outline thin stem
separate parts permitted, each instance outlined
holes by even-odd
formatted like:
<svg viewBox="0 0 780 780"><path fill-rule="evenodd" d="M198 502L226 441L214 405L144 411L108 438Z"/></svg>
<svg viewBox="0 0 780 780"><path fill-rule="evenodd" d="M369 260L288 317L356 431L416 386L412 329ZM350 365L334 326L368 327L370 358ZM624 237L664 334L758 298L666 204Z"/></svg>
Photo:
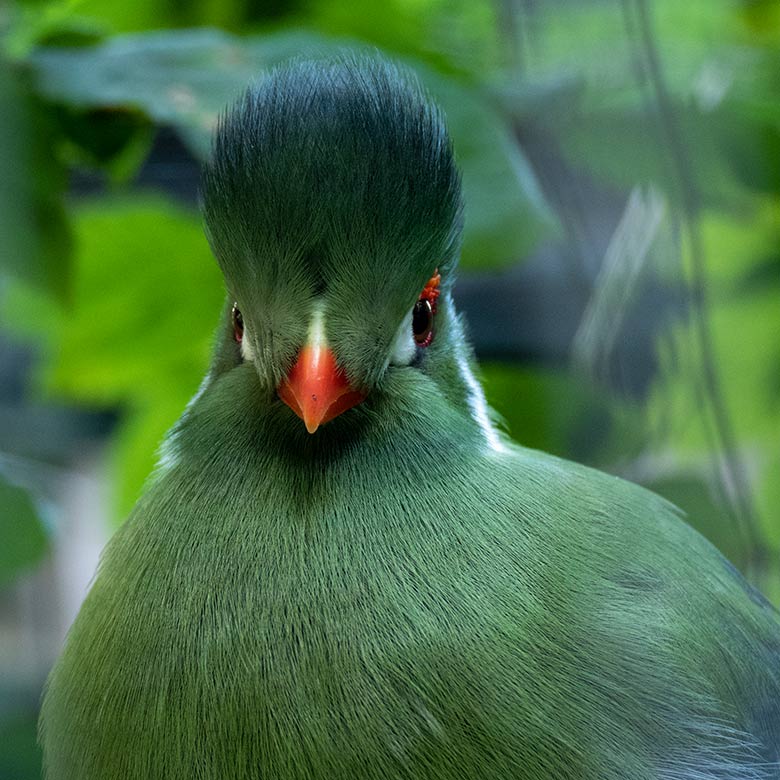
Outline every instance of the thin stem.
<svg viewBox="0 0 780 780"><path fill-rule="evenodd" d="M706 255L699 226L700 201L682 133L673 109L656 46L646 0L634 0L640 35L646 61L648 79L658 105L662 129L665 134L680 188L682 208L689 243L691 272L690 291L693 330L701 361L702 381L696 383L696 389L707 426L715 440L720 474L719 484L728 510L749 545L749 553L746 563L753 574L758 574L763 557L762 538L745 471L737 450L736 439L722 393L715 365L715 351L709 325L709 301L706 283Z"/></svg>

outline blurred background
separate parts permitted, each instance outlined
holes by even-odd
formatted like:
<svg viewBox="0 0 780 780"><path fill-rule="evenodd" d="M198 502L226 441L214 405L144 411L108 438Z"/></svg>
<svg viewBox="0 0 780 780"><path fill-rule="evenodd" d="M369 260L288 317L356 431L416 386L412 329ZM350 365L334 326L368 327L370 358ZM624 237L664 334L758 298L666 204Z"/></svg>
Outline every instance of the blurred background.
<svg viewBox="0 0 780 780"><path fill-rule="evenodd" d="M780 603L780 5L774 0L392 0L360 5L348 0L134 0L18 0L0 8L0 778L25 780L41 774L34 729L42 684L93 574L100 549L137 499L161 439L197 388L205 369L224 292L197 211L198 168L220 108L264 69L292 56L326 54L342 47L375 47L410 64L446 111L464 178L468 220L456 301L466 314L490 400L517 441L632 479L670 498L776 604Z"/></svg>

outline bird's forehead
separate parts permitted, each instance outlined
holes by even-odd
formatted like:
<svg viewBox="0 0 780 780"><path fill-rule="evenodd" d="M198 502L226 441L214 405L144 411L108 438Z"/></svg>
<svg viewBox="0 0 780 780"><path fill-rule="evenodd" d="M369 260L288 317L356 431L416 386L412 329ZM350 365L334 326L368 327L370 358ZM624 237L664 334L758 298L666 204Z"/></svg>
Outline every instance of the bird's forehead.
<svg viewBox="0 0 780 780"><path fill-rule="evenodd" d="M291 286L362 296L371 291L404 298L438 266L443 268L454 255L459 233L460 196L458 175L441 115L412 78L380 59L331 64L303 63L277 71L253 88L225 115L216 137L212 159L204 171L203 192L204 212L214 250L230 285L242 286L246 281L270 290Z"/></svg>

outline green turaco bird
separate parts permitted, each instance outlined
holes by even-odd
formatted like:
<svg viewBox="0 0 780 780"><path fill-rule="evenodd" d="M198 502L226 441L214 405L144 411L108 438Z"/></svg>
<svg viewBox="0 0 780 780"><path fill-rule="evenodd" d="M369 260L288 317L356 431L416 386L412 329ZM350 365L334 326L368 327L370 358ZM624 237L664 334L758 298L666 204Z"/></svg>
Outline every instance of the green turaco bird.
<svg viewBox="0 0 780 780"><path fill-rule="evenodd" d="M663 499L631 483L513 444L494 428L451 295L462 227L459 178L442 116L411 76L382 60L344 58L338 62L298 63L273 71L223 116L202 182L206 229L229 291L213 361L201 388L165 442L160 466L125 525L113 537L46 689L40 730L48 780L509 780L767 780L780 777L780 624L773 608Z"/></svg>

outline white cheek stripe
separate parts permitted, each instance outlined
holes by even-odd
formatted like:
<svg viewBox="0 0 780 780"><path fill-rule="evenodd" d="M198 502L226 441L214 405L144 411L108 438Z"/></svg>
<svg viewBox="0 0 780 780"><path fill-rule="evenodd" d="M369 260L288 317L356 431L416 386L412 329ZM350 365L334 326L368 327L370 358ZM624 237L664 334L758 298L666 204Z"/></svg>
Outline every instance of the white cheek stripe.
<svg viewBox="0 0 780 780"><path fill-rule="evenodd" d="M466 399L470 409L472 417L479 427L485 437L489 449L497 453L508 453L508 449L501 439L491 420L483 389L473 374L464 350L464 340L462 328L459 320L454 316L453 321L453 335L456 341L455 355L460 375L468 391Z"/></svg>
<svg viewBox="0 0 780 780"><path fill-rule="evenodd" d="M505 453L509 451L501 440L490 420L486 401L483 390L475 378L465 358L458 356L458 364L461 376L469 390L468 401L472 416L479 426L484 434L490 449L499 453Z"/></svg>
<svg viewBox="0 0 780 780"><path fill-rule="evenodd" d="M454 338L456 343L455 356L460 376L467 389L467 399L472 418L482 431L489 449L497 453L509 452L492 423L483 389L474 376L465 353L463 331L459 320L455 317L452 324ZM416 348L412 333L412 312L400 324L395 338L389 363L398 366L410 365L414 357ZM315 303L308 329L308 345L327 346L324 325L324 301L320 300ZM159 449L158 469L165 470L175 466L179 459L176 437L169 434ZM241 348L241 353L245 361L252 361L255 357L245 325ZM188 414L191 406L199 399L211 382L210 372L204 378L197 392L187 405L182 418Z"/></svg>
<svg viewBox="0 0 780 780"><path fill-rule="evenodd" d="M460 321L453 318L453 333L456 343L455 356L460 376L467 389L467 401L472 417L484 435L489 449L497 453L505 453L509 451L491 422L490 415L483 389L473 374L464 350L464 337ZM417 351L412 332L412 311L401 323L395 337L389 364L397 366L408 366L412 361Z"/></svg>
<svg viewBox="0 0 780 780"><path fill-rule="evenodd" d="M253 362L255 357L254 350L251 343L251 337L245 321L243 335L240 345L240 350L242 357L245 362Z"/></svg>

